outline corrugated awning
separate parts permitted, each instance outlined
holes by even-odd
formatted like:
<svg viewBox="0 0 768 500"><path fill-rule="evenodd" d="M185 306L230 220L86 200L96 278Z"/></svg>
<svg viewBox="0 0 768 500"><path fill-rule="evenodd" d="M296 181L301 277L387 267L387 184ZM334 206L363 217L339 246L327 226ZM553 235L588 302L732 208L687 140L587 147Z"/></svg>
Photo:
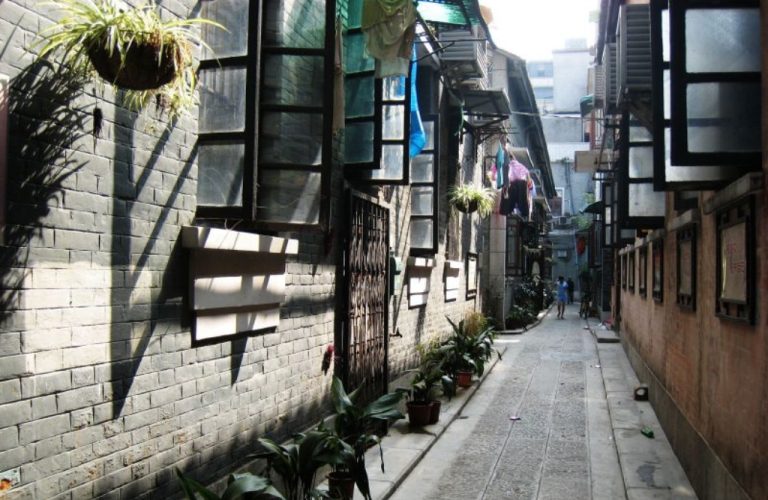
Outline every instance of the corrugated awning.
<svg viewBox="0 0 768 500"><path fill-rule="evenodd" d="M463 92L464 104L464 110L466 114L484 119L508 118L512 112L509 99L503 90L468 90Z"/></svg>
<svg viewBox="0 0 768 500"><path fill-rule="evenodd" d="M419 0L417 9L423 20L429 23L444 25L457 28L463 27L466 28L480 24L481 20L480 14L476 0Z"/></svg>
<svg viewBox="0 0 768 500"><path fill-rule="evenodd" d="M592 94L580 98L580 108L581 116L584 117L593 110L594 106L594 95L590 95Z"/></svg>
<svg viewBox="0 0 768 500"><path fill-rule="evenodd" d="M604 209L604 201L600 200L586 206L582 211L582 213L601 214Z"/></svg>

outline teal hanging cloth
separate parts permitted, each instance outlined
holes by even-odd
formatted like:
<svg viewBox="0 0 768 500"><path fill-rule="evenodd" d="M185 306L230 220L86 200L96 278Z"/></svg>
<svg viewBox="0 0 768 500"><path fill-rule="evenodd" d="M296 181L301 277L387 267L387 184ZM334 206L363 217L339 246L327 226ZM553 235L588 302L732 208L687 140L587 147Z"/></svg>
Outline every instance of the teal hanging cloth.
<svg viewBox="0 0 768 500"><path fill-rule="evenodd" d="M506 184L507 171L505 157L505 153L503 148L501 142L499 142L498 151L497 149L496 158L497 173L496 180L496 188L501 189Z"/></svg>
<svg viewBox="0 0 768 500"><path fill-rule="evenodd" d="M411 93L410 110L410 134L409 157L412 158L419 154L423 149L426 143L426 136L420 114L417 93L417 66L416 49L415 44L412 53L410 74L411 82L410 89Z"/></svg>

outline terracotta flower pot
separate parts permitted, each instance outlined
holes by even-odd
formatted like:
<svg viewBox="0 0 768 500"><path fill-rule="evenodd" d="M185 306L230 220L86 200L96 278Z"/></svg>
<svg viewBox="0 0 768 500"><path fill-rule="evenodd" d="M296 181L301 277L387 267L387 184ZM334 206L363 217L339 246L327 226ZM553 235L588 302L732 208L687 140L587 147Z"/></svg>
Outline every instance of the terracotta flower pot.
<svg viewBox="0 0 768 500"><path fill-rule="evenodd" d="M116 47L110 55L108 50L102 45L93 46L88 51L88 55L94 68L101 77L121 88L133 90L148 90L158 88L172 81L177 73L177 64L180 57L180 48L176 45L168 44L162 47L162 53L159 46L151 43L133 44L128 50L123 63Z"/></svg>
<svg viewBox="0 0 768 500"><path fill-rule="evenodd" d="M410 424L413 426L422 426L430 424L432 413L433 402L413 401L406 403Z"/></svg>
<svg viewBox="0 0 768 500"><path fill-rule="evenodd" d="M355 482L354 477L347 472L331 472L328 476L329 494L331 498L335 498L347 500L350 500L354 498Z"/></svg>
<svg viewBox="0 0 768 500"><path fill-rule="evenodd" d="M438 423L441 407L441 401L437 400L432 401L429 424L434 424Z"/></svg>
<svg viewBox="0 0 768 500"><path fill-rule="evenodd" d="M461 370L456 372L456 382L459 387L466 388L470 387L472 382L472 378L473 372L471 371L463 371Z"/></svg>

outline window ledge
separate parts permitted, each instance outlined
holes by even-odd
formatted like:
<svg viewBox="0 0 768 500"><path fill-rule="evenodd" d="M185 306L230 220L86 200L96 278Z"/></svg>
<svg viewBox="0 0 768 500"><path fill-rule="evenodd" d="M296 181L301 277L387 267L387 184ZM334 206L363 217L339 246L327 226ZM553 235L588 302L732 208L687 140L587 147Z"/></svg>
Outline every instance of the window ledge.
<svg viewBox="0 0 768 500"><path fill-rule="evenodd" d="M726 206L756 192L762 191L764 184L764 176L762 172L752 172L741 177L724 188L703 203L704 211L705 214L710 214L717 210Z"/></svg>
<svg viewBox="0 0 768 500"><path fill-rule="evenodd" d="M407 261L408 267L432 268L436 267L436 261L434 258L414 257L409 257Z"/></svg>
<svg viewBox="0 0 768 500"><path fill-rule="evenodd" d="M186 226L182 228L183 247L193 249L250 252L261 253L294 255L298 254L298 240L256 234L224 229L195 226Z"/></svg>

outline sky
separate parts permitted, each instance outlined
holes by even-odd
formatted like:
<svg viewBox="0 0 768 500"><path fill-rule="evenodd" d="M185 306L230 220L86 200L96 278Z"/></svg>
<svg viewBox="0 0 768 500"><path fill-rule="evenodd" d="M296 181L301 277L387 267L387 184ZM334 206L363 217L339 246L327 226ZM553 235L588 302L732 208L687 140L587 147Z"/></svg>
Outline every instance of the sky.
<svg viewBox="0 0 768 500"><path fill-rule="evenodd" d="M578 38L587 39L587 46L594 46L596 34L596 23L590 23L590 12L599 10L599 0L480 0L480 4L491 7L494 19L490 26L492 37L497 46L529 61L538 60L552 60L552 50L564 48L566 40Z"/></svg>

